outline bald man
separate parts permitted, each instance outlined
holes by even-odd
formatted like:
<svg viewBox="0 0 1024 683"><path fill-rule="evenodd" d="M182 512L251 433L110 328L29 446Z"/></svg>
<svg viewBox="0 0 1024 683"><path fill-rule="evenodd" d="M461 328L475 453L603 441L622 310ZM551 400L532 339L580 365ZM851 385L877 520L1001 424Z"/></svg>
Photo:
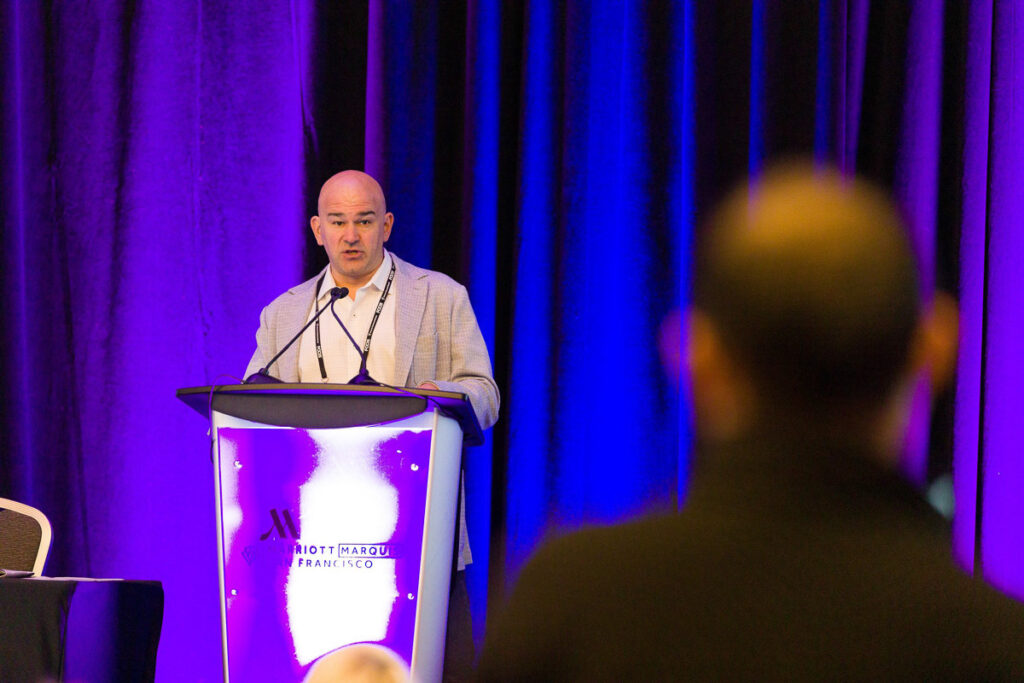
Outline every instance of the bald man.
<svg viewBox="0 0 1024 683"><path fill-rule="evenodd" d="M318 275L278 296L262 312L256 338L258 344L246 371L247 378L265 366L330 298L333 287L347 287L349 296L335 303L335 309L360 347L368 350L367 371L372 378L387 385L436 389L467 394L483 430L497 422L500 395L493 379L489 355L465 288L445 275L409 264L384 248L395 224L378 181L365 173L349 169L330 177L320 191L317 214L309 222L317 243L325 248L329 263ZM360 355L333 319L330 324L314 325L267 371L281 381L347 383L359 373ZM461 571L472 561L462 505L457 563L458 579L453 582L446 655L446 674L472 668L472 637L467 593Z"/></svg>
<svg viewBox="0 0 1024 683"><path fill-rule="evenodd" d="M693 307L688 316L687 361L699 441L695 479L688 501L680 514L571 535L548 544L524 569L505 612L488 632L479 678L486 681L639 680L1024 680L1024 607L961 572L953 563L947 525L896 472L899 443L910 410L910 389L924 372L937 384L947 379L955 356L956 314L948 299L930 296L921 304L912 254L896 211L879 190L833 172L799 166L776 169L735 192L711 218L697 262Z"/></svg>
<svg viewBox="0 0 1024 683"><path fill-rule="evenodd" d="M317 243L325 248L329 263L322 273L280 295L262 311L256 350L245 373L247 377L261 369L306 323L318 307L329 301L331 288L346 287L349 296L335 305L351 334L364 348L369 344L367 367L370 376L384 384L445 390L467 394L483 430L492 426L498 418L499 396L486 347L464 287L444 275L408 264L384 248L394 225L394 215L387 211L384 193L375 179L361 171L347 170L333 176L321 187L317 214L309 221ZM322 325L319 351L313 327L267 371L282 381L346 383L359 372L360 355L338 325ZM378 316L375 309L382 299L384 304Z"/></svg>

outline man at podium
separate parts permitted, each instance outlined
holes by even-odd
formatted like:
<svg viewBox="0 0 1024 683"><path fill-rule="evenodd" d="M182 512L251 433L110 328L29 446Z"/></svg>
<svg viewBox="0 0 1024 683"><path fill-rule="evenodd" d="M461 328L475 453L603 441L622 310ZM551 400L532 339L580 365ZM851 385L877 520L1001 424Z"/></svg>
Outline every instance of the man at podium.
<svg viewBox="0 0 1024 683"><path fill-rule="evenodd" d="M283 293L263 309L257 334L257 348L246 371L246 377L263 369L281 381L348 383L359 373L363 352L369 376L384 385L430 388L467 394L483 430L496 423L500 395L493 379L488 352L464 287L445 275L409 264L384 248L394 224L394 215L387 211L383 191L375 179L361 171L347 170L330 177L320 191L317 214L310 221L314 237L327 253L329 265L315 277ZM267 369L266 365L339 289L345 291L333 307L359 347L350 342L341 326L325 315Z"/></svg>
<svg viewBox="0 0 1024 683"><path fill-rule="evenodd" d="M366 173L348 169L329 178L319 193L318 210L309 223L318 244L323 246L330 263L321 273L276 297L261 313L256 349L245 374L264 373L286 382L369 383L443 390L467 394L482 429L490 428L498 419L499 397L487 349L465 288L445 275L409 264L384 248L394 225L394 215L387 211L384 194L378 182ZM469 649L464 667L471 666L472 644L465 585L460 573L452 585L446 670L451 649ZM460 512L458 571L462 571L471 560L463 508ZM288 343L310 322L313 322L289 348ZM452 634L453 616L462 620ZM315 314L329 306L314 322Z"/></svg>

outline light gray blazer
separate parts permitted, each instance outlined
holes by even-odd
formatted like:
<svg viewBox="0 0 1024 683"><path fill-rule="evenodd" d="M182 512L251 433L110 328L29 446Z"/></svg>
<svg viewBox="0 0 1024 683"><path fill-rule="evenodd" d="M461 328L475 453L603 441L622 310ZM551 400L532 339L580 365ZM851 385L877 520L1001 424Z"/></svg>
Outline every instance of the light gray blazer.
<svg viewBox="0 0 1024 683"><path fill-rule="evenodd" d="M397 383L413 388L425 381L433 382L442 390L465 393L469 398L482 428L487 429L497 421L500 400L487 349L474 314L465 288L444 274L420 268L403 261L391 253L396 265L395 360ZM313 307L319 275L285 292L263 309L256 337L257 348L246 370L246 377L262 368L305 324ZM270 374L286 382L298 382L299 343L295 343L269 370Z"/></svg>
<svg viewBox="0 0 1024 683"><path fill-rule="evenodd" d="M431 381L442 390L465 393L469 398L482 429L490 428L497 420L500 399L486 346L471 306L466 289L444 274L420 268L403 261L391 253L396 265L395 359L396 377L405 378L400 384L412 388L424 381ZM246 377L262 368L306 323L315 302L315 289L319 275L285 292L263 309L256 337L257 347L245 373ZM299 343L295 343L269 370L270 374L286 382L298 382ZM465 519L465 495L462 495L457 569L461 570L472 561Z"/></svg>

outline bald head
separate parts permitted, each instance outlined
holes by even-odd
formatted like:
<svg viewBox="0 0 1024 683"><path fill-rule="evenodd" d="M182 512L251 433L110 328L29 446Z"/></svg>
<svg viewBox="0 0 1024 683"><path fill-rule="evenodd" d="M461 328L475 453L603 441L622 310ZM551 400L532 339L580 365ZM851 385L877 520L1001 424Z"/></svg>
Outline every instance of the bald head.
<svg viewBox="0 0 1024 683"><path fill-rule="evenodd" d="M322 187L318 199L318 212L323 215L325 201L330 197L340 195L356 195L367 198L379 206L379 210L382 215L386 212L386 204L383 191L379 183L371 176L361 171L355 170L346 170L335 174L326 181Z"/></svg>
<svg viewBox="0 0 1024 683"><path fill-rule="evenodd" d="M318 200L318 213L310 219L310 225L317 243L323 246L330 262L331 272L336 284L350 289L350 297L354 298L357 290L369 281L383 261L385 243L389 239L394 220L393 215L387 211L383 192L378 182L366 173L348 169L334 175L322 186Z"/></svg>
<svg viewBox="0 0 1024 683"><path fill-rule="evenodd" d="M409 672L394 652L383 646L367 643L361 643L343 647L324 656L313 665L303 680L303 683L331 683L342 681L353 683L400 683L409 680Z"/></svg>
<svg viewBox="0 0 1024 683"><path fill-rule="evenodd" d="M760 180L733 193L708 221L697 267L694 298L696 308L711 320L729 355L750 380L761 404L823 413L878 408L885 402L905 370L919 315L918 285L913 257L897 210L880 190L862 181L846 178L832 170L816 170L808 166L790 166L768 171Z"/></svg>

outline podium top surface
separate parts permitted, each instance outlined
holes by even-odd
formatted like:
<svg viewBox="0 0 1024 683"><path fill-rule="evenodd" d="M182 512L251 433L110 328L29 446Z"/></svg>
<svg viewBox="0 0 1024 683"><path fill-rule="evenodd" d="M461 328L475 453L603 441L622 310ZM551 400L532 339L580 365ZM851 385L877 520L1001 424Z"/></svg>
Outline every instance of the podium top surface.
<svg viewBox="0 0 1024 683"><path fill-rule="evenodd" d="M478 420L466 395L462 393L421 389L396 390L388 387L321 383L273 383L205 386L177 389L177 397L202 415L207 416L211 407L219 412L260 423L305 428L351 427L393 421L421 413L433 404L444 414L457 420L463 432L463 440L466 445L478 445L484 441Z"/></svg>

